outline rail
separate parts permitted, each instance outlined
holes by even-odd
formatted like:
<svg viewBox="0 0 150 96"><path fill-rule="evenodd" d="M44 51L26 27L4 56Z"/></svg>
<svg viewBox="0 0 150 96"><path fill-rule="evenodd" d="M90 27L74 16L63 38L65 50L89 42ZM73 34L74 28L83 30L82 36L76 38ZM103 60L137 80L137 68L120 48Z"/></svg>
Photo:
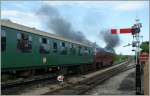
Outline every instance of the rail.
<svg viewBox="0 0 150 96"><path fill-rule="evenodd" d="M44 95L81 95L83 94L94 87L106 80L115 75L124 71L128 70L132 68L135 68L135 65L131 65L129 67L127 63L129 63L130 62L127 62L123 64L111 69L101 73L102 74L95 75L94 77L90 78L87 79L77 83L64 87L60 89L58 89L54 91L43 94Z"/></svg>

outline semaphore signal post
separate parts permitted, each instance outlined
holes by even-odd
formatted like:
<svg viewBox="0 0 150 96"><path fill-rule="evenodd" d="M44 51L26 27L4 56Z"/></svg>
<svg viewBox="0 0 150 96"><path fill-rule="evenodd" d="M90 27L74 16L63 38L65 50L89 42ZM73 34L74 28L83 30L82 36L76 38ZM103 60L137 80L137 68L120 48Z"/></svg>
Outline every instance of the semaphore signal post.
<svg viewBox="0 0 150 96"><path fill-rule="evenodd" d="M111 33L114 34L124 34L128 33L126 34L131 33L133 37L133 39L132 44L130 44L127 46L132 45L133 49L132 51L135 51L135 57L136 71L136 94L139 95L141 94L141 65L139 60L140 52L140 28L143 26L141 25L143 24L139 23L139 19L136 19L136 23L130 28L116 29L111 29Z"/></svg>

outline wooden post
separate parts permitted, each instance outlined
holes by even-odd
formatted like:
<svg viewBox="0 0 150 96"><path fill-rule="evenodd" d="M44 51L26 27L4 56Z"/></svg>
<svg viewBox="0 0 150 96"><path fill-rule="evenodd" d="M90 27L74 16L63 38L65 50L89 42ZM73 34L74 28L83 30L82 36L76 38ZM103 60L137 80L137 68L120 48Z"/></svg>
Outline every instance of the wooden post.
<svg viewBox="0 0 150 96"><path fill-rule="evenodd" d="M144 95L149 95L149 66L148 61L147 61L144 66Z"/></svg>
<svg viewBox="0 0 150 96"><path fill-rule="evenodd" d="M149 59L149 54L145 52L143 52L140 54L140 58L141 64L144 64L144 69L143 67L144 75L143 73L144 77L143 75L144 82L143 80L144 88L144 95L149 95L149 66L148 61L149 63L148 57Z"/></svg>

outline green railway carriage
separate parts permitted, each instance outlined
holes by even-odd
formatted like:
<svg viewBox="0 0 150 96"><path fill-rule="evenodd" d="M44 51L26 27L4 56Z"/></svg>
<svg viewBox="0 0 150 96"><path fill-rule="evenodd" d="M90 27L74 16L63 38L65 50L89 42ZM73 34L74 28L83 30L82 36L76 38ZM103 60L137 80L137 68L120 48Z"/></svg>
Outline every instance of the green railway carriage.
<svg viewBox="0 0 150 96"><path fill-rule="evenodd" d="M90 46L79 42L73 41L70 40L59 36L41 31L34 28L30 28L19 24L14 23L8 20L1 20L1 68L2 72L18 70L38 69L41 68L48 68L54 66L72 66L88 64L92 64L93 62L93 48Z"/></svg>

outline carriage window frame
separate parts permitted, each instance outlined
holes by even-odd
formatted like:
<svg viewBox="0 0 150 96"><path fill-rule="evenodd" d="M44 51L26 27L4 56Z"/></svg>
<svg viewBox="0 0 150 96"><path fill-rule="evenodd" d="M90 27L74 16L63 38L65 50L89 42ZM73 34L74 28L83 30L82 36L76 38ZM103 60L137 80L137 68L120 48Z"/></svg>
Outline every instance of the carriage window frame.
<svg viewBox="0 0 150 96"><path fill-rule="evenodd" d="M78 53L77 52L76 44L70 43L70 50L71 48L70 52L71 50L71 55L75 55L74 56Z"/></svg>
<svg viewBox="0 0 150 96"><path fill-rule="evenodd" d="M6 50L6 38L7 40L6 35L6 30L2 29L1 32L1 52L7 51Z"/></svg>
<svg viewBox="0 0 150 96"><path fill-rule="evenodd" d="M17 44L17 49L24 53L31 53L32 51L32 38L31 34L24 33L20 32L17 32ZM22 41L20 40L25 40L26 38L24 37L23 39L23 35L26 36L27 36L27 40L27 41L31 48L27 50L25 50L21 48L19 48L20 45L18 43ZM20 44L21 44L22 43L20 43Z"/></svg>
<svg viewBox="0 0 150 96"><path fill-rule="evenodd" d="M82 56L82 46L79 45L78 48L78 55L81 56Z"/></svg>
<svg viewBox="0 0 150 96"><path fill-rule="evenodd" d="M59 42L61 43L60 46L61 44L60 49L60 55L68 55L69 54L68 50L69 52L68 48L69 48L68 42L63 41Z"/></svg>
<svg viewBox="0 0 150 96"><path fill-rule="evenodd" d="M57 47L59 47L57 42L55 41L53 41L52 46L53 53L57 54L55 53L57 53L59 48Z"/></svg>
<svg viewBox="0 0 150 96"><path fill-rule="evenodd" d="M58 47L57 42L53 42L53 49L58 49ZM55 46L54 47L54 45L55 45Z"/></svg>
<svg viewBox="0 0 150 96"><path fill-rule="evenodd" d="M39 42L40 42L39 51L40 54L49 54L50 53L50 47L48 48L48 50L47 50L44 48L44 51L42 47L43 47L43 44L45 44L48 47L48 46L51 46L49 45L51 43L49 41L48 38L45 37L39 37ZM42 49L41 49L42 48Z"/></svg>
<svg viewBox="0 0 150 96"><path fill-rule="evenodd" d="M17 40L20 39L21 39L21 33L19 32L17 32Z"/></svg>
<svg viewBox="0 0 150 96"><path fill-rule="evenodd" d="M66 43L65 42L61 42L61 47L66 47Z"/></svg>
<svg viewBox="0 0 150 96"><path fill-rule="evenodd" d="M47 39L46 38L42 38L42 44L47 44Z"/></svg>
<svg viewBox="0 0 150 96"><path fill-rule="evenodd" d="M32 42L32 36L30 34L29 37L28 37L30 42Z"/></svg>

